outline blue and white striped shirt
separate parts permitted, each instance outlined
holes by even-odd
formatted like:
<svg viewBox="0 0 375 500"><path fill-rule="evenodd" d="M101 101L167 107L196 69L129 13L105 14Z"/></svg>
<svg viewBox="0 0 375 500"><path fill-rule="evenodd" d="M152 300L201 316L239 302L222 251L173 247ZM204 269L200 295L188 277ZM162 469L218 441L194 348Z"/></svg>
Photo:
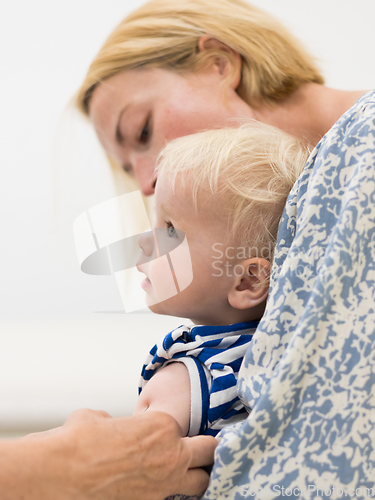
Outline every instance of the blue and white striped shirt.
<svg viewBox="0 0 375 500"><path fill-rule="evenodd" d="M235 423L246 418L248 414L238 396L236 387L239 369L250 342L258 324L258 321L240 323L223 326L196 326L188 327L183 325L172 331L165 337L160 345L155 345L151 350L142 370L139 393L155 373L162 367L173 362L180 362L184 363L189 373L191 385L191 398L189 436L203 434L216 435L224 426Z"/></svg>

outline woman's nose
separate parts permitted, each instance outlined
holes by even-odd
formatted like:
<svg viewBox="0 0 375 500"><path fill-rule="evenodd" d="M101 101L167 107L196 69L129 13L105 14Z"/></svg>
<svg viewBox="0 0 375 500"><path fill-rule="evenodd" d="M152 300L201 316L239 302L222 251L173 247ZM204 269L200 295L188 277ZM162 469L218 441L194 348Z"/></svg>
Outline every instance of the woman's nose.
<svg viewBox="0 0 375 500"><path fill-rule="evenodd" d="M156 181L155 174L155 162L150 158L139 160L134 162L132 168L138 184L141 191L144 196L149 196L154 194Z"/></svg>

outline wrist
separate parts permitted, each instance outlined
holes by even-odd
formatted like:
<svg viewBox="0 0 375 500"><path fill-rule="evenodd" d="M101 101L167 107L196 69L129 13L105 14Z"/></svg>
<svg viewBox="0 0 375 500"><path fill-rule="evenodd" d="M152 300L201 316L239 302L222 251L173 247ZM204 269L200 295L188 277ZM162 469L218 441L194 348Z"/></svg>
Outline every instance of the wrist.
<svg viewBox="0 0 375 500"><path fill-rule="evenodd" d="M52 498L59 500L73 499L74 495L70 494L67 473L67 460L64 460L64 448L61 443L58 434L47 435L0 442L0 488L2 500L20 500L26 498L30 500L48 500Z"/></svg>

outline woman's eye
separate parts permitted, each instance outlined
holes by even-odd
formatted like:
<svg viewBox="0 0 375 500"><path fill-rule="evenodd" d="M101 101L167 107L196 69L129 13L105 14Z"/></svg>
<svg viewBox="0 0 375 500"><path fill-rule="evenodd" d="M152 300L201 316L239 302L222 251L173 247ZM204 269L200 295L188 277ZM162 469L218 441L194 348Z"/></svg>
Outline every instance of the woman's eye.
<svg viewBox="0 0 375 500"><path fill-rule="evenodd" d="M142 144L146 144L149 138L149 120L148 118L145 124L139 137L139 142Z"/></svg>
<svg viewBox="0 0 375 500"><path fill-rule="evenodd" d="M170 224L167 229L167 233L169 237L174 238L178 238L178 235L176 230L172 224Z"/></svg>
<svg viewBox="0 0 375 500"><path fill-rule="evenodd" d="M134 176L134 173L131 165L127 164L126 164L122 165L122 167L123 171L132 176Z"/></svg>

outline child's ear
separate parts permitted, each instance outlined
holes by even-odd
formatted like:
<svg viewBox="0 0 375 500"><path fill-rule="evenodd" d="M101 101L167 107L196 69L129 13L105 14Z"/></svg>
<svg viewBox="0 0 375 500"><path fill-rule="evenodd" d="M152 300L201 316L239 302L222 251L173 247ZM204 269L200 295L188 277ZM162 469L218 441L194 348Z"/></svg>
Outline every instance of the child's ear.
<svg viewBox="0 0 375 500"><path fill-rule="evenodd" d="M237 272L231 289L228 295L228 301L233 308L240 309L249 309L262 303L267 298L269 286L268 281L271 267L270 262L262 258L250 258L241 263L243 270L242 276ZM237 264L236 269L237 270L239 266Z"/></svg>

